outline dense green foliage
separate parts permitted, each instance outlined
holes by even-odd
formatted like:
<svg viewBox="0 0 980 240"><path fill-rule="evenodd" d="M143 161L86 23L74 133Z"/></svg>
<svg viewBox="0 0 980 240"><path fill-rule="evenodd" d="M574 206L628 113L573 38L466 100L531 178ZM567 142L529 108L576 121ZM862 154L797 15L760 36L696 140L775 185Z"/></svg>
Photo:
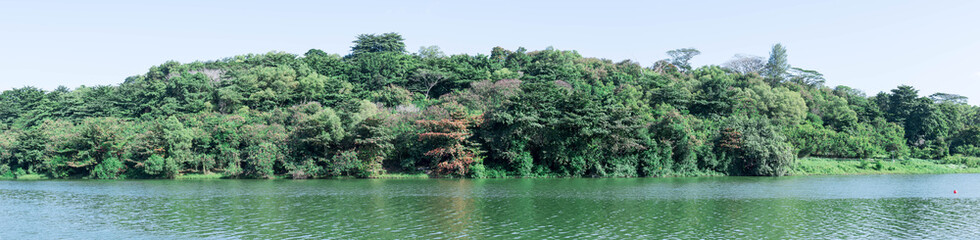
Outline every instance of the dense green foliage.
<svg viewBox="0 0 980 240"><path fill-rule="evenodd" d="M0 93L0 177L43 176L54 178L174 178L187 174L249 178L381 177L389 173L443 176L494 177L584 176L615 177L701 175L782 175L790 173L796 157L952 159L975 165L980 152L980 111L955 94L939 94L923 97L907 85L869 97L847 86L826 87L821 73L790 66L784 46L776 44L767 64L761 57L740 56L723 66L690 67L689 60L701 52L691 48L668 51L671 57L646 68L635 62L587 58L574 51L493 48L490 55L445 55L436 46L424 47L416 54L407 53L400 34L359 35L349 55L342 56L313 49L301 56L277 52L238 56L216 61L187 63L167 62L115 86L60 88L50 91L25 86Z"/></svg>

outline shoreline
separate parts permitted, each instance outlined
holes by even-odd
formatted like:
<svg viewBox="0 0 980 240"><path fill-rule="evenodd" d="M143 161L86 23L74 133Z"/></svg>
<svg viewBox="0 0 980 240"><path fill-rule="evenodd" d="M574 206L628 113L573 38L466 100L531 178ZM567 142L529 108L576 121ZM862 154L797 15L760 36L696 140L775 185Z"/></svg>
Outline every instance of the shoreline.
<svg viewBox="0 0 980 240"><path fill-rule="evenodd" d="M970 167L964 164L950 164L944 163L939 160L911 159L845 159L809 157L798 159L788 176L822 176L845 175L879 175L902 174L943 174L980 173L980 167ZM366 178L342 177L315 179L461 179L459 178L447 178L432 176L422 173L389 173L378 176ZM263 180L256 178L230 178L220 173L211 173L209 174L183 174L168 180L201 180L250 179ZM0 181L4 180L11 181L66 180L102 180L100 179L74 178L66 179L57 179L38 174L29 174L18 177L0 177ZM527 177L505 176L503 177L473 178L466 177L462 179L502 179L525 178L597 178L595 177L568 177L546 176ZM720 175L704 174L706 175L686 176L682 175L674 176L648 177L617 177L620 178L665 178L688 177L731 177L731 175ZM305 179L292 179L285 175L264 180L307 180ZM121 178L115 180L143 180L143 178ZM164 180L162 179L145 179L149 180Z"/></svg>
<svg viewBox="0 0 980 240"><path fill-rule="evenodd" d="M943 174L966 173L980 173L980 168L976 167L970 167L964 164L952 164L944 163L940 160L910 159L844 159L822 158L811 157L813 158L802 158L797 160L796 164L790 172L790 175L799 176L834 175L869 175L892 174Z"/></svg>

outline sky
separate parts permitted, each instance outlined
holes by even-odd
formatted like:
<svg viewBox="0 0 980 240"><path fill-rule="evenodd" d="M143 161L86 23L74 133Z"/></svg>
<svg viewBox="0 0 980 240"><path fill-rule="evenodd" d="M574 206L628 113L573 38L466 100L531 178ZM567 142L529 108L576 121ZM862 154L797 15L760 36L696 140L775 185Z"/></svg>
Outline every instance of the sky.
<svg viewBox="0 0 980 240"><path fill-rule="evenodd" d="M563 50L575 50L585 56L617 60L631 59L647 67L666 57L667 50L694 47L703 53L692 60L694 66L723 64L737 53L767 57L772 44L781 43L786 47L790 65L824 73L829 86L844 85L865 91L869 96L904 84L918 88L922 97L939 91L967 96L972 105L980 105L980 1L534 1L269 1L18 1L0 0L0 90L29 86L50 90L62 85L69 87L119 84L128 76L145 74L149 67L171 60L186 62L215 60L237 55L275 51L302 54L312 48L342 55L349 53L351 42L358 34L396 32L404 36L407 49L413 52L422 46L438 45L447 54L488 54L493 47L543 49L550 46Z"/></svg>

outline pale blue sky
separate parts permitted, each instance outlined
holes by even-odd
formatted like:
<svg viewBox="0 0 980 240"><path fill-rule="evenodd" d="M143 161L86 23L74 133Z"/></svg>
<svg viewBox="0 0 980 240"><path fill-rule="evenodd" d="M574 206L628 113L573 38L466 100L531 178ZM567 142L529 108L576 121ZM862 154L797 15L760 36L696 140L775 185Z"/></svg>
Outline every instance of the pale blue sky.
<svg viewBox="0 0 980 240"><path fill-rule="evenodd" d="M693 47L703 52L692 61L696 65L720 65L736 54L767 56L770 45L779 42L787 46L790 64L824 73L830 85L849 85L872 95L906 83L920 89L920 96L943 91L970 97L971 104L980 104L980 1L540 1L345 1L341 2L311 1L157 1L142 3L135 1L0 1L0 90L30 85L48 89L64 86L119 84L128 76L142 74L150 67L172 59L182 62L218 59L242 54L278 51L300 54L313 47L344 56L357 34L393 32L402 33L411 52L424 45L438 45L447 53L488 54L495 45L514 50L520 46L533 50L549 47L579 51L584 56L616 60L633 59L648 67L671 49Z"/></svg>

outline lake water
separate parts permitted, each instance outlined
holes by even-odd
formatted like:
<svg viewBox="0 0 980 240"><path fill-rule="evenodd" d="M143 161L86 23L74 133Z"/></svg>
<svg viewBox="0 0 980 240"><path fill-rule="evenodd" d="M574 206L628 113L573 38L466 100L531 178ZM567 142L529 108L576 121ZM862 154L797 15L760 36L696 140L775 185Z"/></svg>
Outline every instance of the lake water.
<svg viewBox="0 0 980 240"><path fill-rule="evenodd" d="M321 238L409 239L482 238L531 239L554 238L590 239L595 238L637 239L828 238L922 238L941 239L974 238L980 236L980 174L949 174L945 175L879 175L857 176L665 178L615 179L525 179L313 180L142 180L106 181L0 181L0 239L40 239L66 238L89 239L261 238L266 239Z"/></svg>

